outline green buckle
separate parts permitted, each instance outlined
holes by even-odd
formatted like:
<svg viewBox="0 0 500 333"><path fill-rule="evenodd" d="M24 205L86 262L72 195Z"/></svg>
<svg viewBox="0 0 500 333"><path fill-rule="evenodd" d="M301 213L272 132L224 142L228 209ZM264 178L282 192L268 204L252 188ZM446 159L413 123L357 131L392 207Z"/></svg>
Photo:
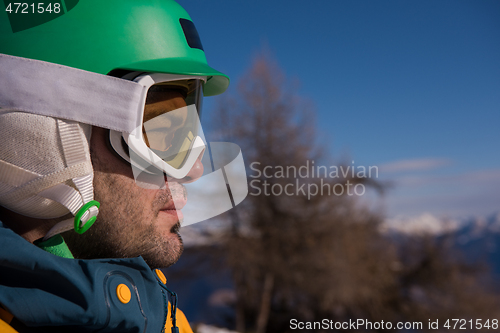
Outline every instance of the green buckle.
<svg viewBox="0 0 500 333"><path fill-rule="evenodd" d="M96 216L91 217L82 227L81 224L81 219L85 212L89 210L91 207L95 206L98 208L100 207L100 203L94 200L92 200L82 206L75 216L74 223L74 229L77 233L82 234L88 230L93 224L96 220Z"/></svg>

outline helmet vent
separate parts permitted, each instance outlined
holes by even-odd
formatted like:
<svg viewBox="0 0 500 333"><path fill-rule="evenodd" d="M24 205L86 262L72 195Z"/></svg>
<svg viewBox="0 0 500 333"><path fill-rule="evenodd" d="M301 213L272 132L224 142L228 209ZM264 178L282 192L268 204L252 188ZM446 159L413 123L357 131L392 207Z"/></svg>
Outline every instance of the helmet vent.
<svg viewBox="0 0 500 333"><path fill-rule="evenodd" d="M186 19L180 18L179 21L183 30L186 40L188 44L191 48L194 48L199 49L203 51L204 50L198 33L192 21Z"/></svg>

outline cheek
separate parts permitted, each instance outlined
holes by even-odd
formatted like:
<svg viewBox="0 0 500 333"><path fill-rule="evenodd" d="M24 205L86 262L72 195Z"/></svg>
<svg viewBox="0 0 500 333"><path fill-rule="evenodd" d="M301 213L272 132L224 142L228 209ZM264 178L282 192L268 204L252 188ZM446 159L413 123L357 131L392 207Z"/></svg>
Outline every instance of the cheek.
<svg viewBox="0 0 500 333"><path fill-rule="evenodd" d="M128 177L132 177L132 171L130 165L120 157L108 146L109 138L109 131L105 129L97 127L93 127L90 143L90 151L92 163L95 173L101 172L106 173L112 173L124 175Z"/></svg>
<svg viewBox="0 0 500 333"><path fill-rule="evenodd" d="M95 176L97 181L94 187L94 192L95 200L99 201L101 204L97 218L97 222L109 227L105 229L113 228L114 238L125 239L129 239L128 233L131 235L136 233L141 221L146 221L150 219L149 215L151 210L147 200L147 194L139 191L133 182L131 183L129 178L122 176L103 173L97 173Z"/></svg>
<svg viewBox="0 0 500 333"><path fill-rule="evenodd" d="M134 179L121 174L102 172L97 171L94 175L94 193L95 199L101 203L101 207L111 214L137 215L150 210L156 196L157 190L150 190L144 189L136 185Z"/></svg>
<svg viewBox="0 0 500 333"><path fill-rule="evenodd" d="M101 203L100 213L101 219L122 220L138 219L141 218L153 209L152 205L157 191L144 189L136 185L131 166L115 154L110 151L106 143L108 131L101 128L94 128L91 139L91 154L94 171L94 198Z"/></svg>

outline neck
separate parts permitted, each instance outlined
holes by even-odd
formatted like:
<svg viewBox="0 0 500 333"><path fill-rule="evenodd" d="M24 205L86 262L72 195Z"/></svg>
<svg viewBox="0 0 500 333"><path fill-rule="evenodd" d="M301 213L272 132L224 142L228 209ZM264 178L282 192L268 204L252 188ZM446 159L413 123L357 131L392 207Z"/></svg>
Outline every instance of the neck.
<svg viewBox="0 0 500 333"><path fill-rule="evenodd" d="M5 208L0 206L0 220L6 226L21 236L29 242L32 243L36 240L44 237L49 230L56 224L61 221L71 217L71 214L55 219L38 219L25 216L15 213Z"/></svg>

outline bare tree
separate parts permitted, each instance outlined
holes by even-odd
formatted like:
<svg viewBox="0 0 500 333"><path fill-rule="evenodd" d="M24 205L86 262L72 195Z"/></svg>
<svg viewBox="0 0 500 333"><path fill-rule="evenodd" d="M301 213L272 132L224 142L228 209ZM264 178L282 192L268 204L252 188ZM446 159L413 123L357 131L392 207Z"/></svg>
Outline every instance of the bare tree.
<svg viewBox="0 0 500 333"><path fill-rule="evenodd" d="M243 204L226 214L232 225L225 238L223 252L232 271L236 292L236 328L238 332L253 331L258 333L290 331L290 318L305 321L364 319L378 321L428 320L456 316L467 318L498 311L498 302L481 282L481 271L477 265L466 264L454 254L450 247L429 239L409 238L403 242L380 233L379 226L383 217L361 205L355 196L331 192L313 195L309 192L296 191L292 196L281 190L291 183L294 188L333 189L336 185L345 190L349 184L380 185L360 175L339 177L302 177L296 174L279 174L279 170L297 170L312 161L327 162L326 149L318 144L312 105L297 95L293 86L272 60L262 55L256 58L251 68L240 81L236 92L220 104L214 126L220 138L237 142L242 148L249 170L250 194Z"/></svg>

